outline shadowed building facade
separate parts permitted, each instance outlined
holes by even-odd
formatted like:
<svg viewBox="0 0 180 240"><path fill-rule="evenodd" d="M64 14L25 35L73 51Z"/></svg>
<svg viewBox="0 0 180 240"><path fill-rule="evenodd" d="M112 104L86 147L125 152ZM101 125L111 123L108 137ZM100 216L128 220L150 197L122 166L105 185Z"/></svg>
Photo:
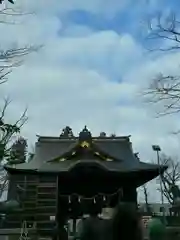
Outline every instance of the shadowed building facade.
<svg viewBox="0 0 180 240"><path fill-rule="evenodd" d="M129 136L117 137L116 136L108 137L104 135L94 138L86 127L80 132L78 137L73 136L71 129L65 128L60 137L39 137L36 144L35 157L28 163L20 164L5 167L10 177L8 197L10 199L17 197L21 203L20 215L14 217L11 213L7 218L7 223L12 227L18 227L21 221L25 220L35 222L37 227L38 231L50 234L52 227L51 219L54 215L59 226L63 225L68 218L77 218L84 213L89 213L91 209L96 207L100 213L103 206L115 206L118 201L132 202L137 203L137 195L136 188L158 176L160 172L164 171L166 167L159 167L158 165L141 162L133 152Z"/></svg>

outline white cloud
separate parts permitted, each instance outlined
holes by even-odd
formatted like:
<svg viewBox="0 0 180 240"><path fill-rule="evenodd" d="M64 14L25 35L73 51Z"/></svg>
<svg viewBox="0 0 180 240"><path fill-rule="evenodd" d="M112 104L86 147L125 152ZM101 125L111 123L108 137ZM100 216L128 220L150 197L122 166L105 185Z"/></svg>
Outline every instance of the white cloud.
<svg viewBox="0 0 180 240"><path fill-rule="evenodd" d="M31 16L24 16L20 24L11 26L4 25L0 25L0 31L4 33L0 38L2 46L20 46L28 44L39 44L44 43L44 47L38 52L28 56L25 61L24 65L14 70L9 77L9 81L0 90L0 94L3 95L9 94L13 100L8 112L7 116L10 121L17 118L27 104L29 107L29 120L26 126L24 126L23 133L31 142L35 141L35 134L58 136L62 128L66 125L71 125L76 134L86 125L91 129L94 134L104 131L121 135L131 134L135 151L139 151L143 161L150 161L154 158L154 154L151 148L151 144L160 144L163 151L173 154L178 153L179 145L178 141L168 133L171 131L179 128L179 122L176 116L169 116L165 118L158 119L154 119L152 114L138 97L137 90L148 82L154 74L160 71L171 72L178 71L179 54L174 54L165 56L161 56L153 59L145 54L141 46L135 41L131 35L127 34L120 36L116 33L112 31L93 32L89 27L83 28L76 25L68 26L61 37L57 34L64 26L62 20L55 15L59 10L62 12L68 9L85 9L99 13L106 12L109 3L115 9L123 6L107 1L103 9L101 9L101 1L92 2L80 1L73 1L75 5L70 5L70 1L48 1L44 6L44 1L23 1L24 6L29 10L36 10L36 14Z"/></svg>
<svg viewBox="0 0 180 240"><path fill-rule="evenodd" d="M77 24L70 24L72 25L68 26L63 30L59 32L61 32L61 36L70 37L86 37L91 35L93 31L89 28L85 26L81 26Z"/></svg>

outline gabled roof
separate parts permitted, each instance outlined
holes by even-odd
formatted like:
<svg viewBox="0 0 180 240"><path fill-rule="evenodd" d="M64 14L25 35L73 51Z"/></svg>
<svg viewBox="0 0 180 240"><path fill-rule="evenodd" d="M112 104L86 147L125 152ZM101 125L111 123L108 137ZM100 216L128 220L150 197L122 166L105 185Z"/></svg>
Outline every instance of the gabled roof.
<svg viewBox="0 0 180 240"><path fill-rule="evenodd" d="M76 142L72 144L63 152L56 158L51 159L47 162L54 162L60 160L69 160L76 157L77 161L79 159L86 159L86 160L92 157L92 159L97 160L95 159L99 160L116 161L120 161L125 160L128 156L129 151L126 152L124 158L125 159L122 159L122 148L120 149L121 151L121 155L116 153L118 152L114 150L118 149L117 148L117 143L116 145L113 141L112 148L111 150L111 146L108 150L108 143L104 144L105 142L101 143L103 142L92 141L92 143L89 143L85 141L81 142L77 141ZM129 157L133 158L133 161L137 161L136 157L134 160L134 156L133 154L129 154L131 155ZM124 148L123 151L128 150Z"/></svg>
<svg viewBox="0 0 180 240"><path fill-rule="evenodd" d="M152 172L149 176L143 176L147 178L147 181L159 175L159 171L164 171L165 167L160 167L157 165L142 162L137 158L133 152L131 143L129 137L113 137L109 138L105 137L92 137L91 134L86 127L85 127L79 135L79 137L69 136L71 137L61 137L57 138L51 137L39 137L38 141L36 144L36 150L35 155L31 162L17 165L13 169L10 165L5 167L7 171L28 171L36 173L51 172L59 173L63 172L70 172L71 170L83 165L89 166L94 164L100 168L104 171L109 172L119 173L142 172Z"/></svg>

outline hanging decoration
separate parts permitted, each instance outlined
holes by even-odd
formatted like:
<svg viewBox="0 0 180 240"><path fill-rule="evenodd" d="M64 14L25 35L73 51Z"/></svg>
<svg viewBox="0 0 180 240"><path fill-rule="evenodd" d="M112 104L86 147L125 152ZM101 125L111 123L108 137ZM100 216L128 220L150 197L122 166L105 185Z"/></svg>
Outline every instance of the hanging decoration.
<svg viewBox="0 0 180 240"><path fill-rule="evenodd" d="M23 221L21 229L21 234L19 240L28 240L29 239L28 235L27 222L25 221Z"/></svg>
<svg viewBox="0 0 180 240"><path fill-rule="evenodd" d="M77 199L77 202L81 203L81 201L91 201L89 200L93 201L94 204L96 204L97 200L95 199L99 199L101 197L103 202L107 202L110 199L115 196L118 196L119 200L122 198L123 194L123 189L121 188L119 189L115 192L111 194L101 193L99 193L91 197L85 197L76 193L72 193L71 195L67 195L59 194L59 197L64 198L68 198L68 202L70 203L74 200L72 199Z"/></svg>

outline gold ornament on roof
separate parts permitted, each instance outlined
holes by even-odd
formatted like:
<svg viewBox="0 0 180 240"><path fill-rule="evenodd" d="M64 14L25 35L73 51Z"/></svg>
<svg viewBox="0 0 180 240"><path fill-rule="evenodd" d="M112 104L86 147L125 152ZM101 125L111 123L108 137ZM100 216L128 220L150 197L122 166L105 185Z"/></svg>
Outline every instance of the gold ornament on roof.
<svg viewBox="0 0 180 240"><path fill-rule="evenodd" d="M79 145L84 148L89 148L90 146L90 144L86 141L84 141Z"/></svg>
<svg viewBox="0 0 180 240"><path fill-rule="evenodd" d="M94 153L102 159L102 160L109 161L113 161L113 159L111 158L106 157L99 153L100 152L96 152Z"/></svg>
<svg viewBox="0 0 180 240"><path fill-rule="evenodd" d="M95 152L96 155L100 155L100 153L99 152Z"/></svg>

